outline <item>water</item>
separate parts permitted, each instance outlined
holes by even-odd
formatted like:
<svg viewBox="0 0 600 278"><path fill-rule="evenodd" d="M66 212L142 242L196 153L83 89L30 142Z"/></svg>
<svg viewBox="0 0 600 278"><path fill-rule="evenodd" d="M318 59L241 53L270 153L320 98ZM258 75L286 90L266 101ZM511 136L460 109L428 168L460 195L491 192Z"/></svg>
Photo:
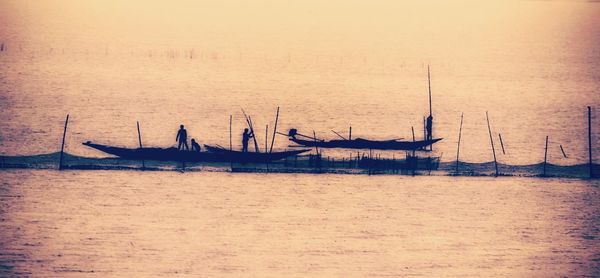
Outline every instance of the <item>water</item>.
<svg viewBox="0 0 600 278"><path fill-rule="evenodd" d="M352 125L354 138L412 138L411 127L422 137L422 119L428 112L427 64L432 68L434 136L445 138L434 146L442 161L453 161L461 112L465 115L461 146L461 160L469 162L492 161L485 112L489 110L494 140L501 133L507 152L503 155L496 140L498 160L505 164L531 164L543 161L545 135L550 135L548 161L561 166L588 162L586 106L593 106L593 152L598 157L600 128L597 109L600 103L600 3L579 1L326 1L277 2L269 0L161 3L100 1L0 0L0 43L6 44L0 58L0 155L27 155L56 152L60 145L65 114L71 114L65 149L76 156L103 157L80 143L86 141L132 147L138 144L136 121L140 121L145 146L172 146L180 123L202 144L229 144L229 115L233 115L233 146L239 148L244 121L240 108L252 115L261 147L266 123L273 129L276 106L282 107L278 129L285 133L290 127L325 138L336 138L331 129L344 133ZM429 277L486 276L525 277L600 276L598 181L591 180L419 176L415 177L385 176L286 174L232 174L219 172L57 171L55 170L0 170L0 276L135 276L420 276ZM350 151L326 151L327 156L349 157ZM289 143L280 136L274 149L286 149ZM569 157L564 158L558 146L562 145Z"/></svg>
<svg viewBox="0 0 600 278"><path fill-rule="evenodd" d="M346 175L312 175L140 172L116 171L65 172L40 170L3 171L1 227L2 233L0 262L4 274L26 273L35 277L72 275L107 276L275 276L404 276L439 277L475 276L536 277L589 276L600 275L599 231L600 221L599 182L528 179L373 176L353 176L350 183Z"/></svg>
<svg viewBox="0 0 600 278"><path fill-rule="evenodd" d="M543 160L545 135L550 135L549 162L562 165L585 163L587 159L587 132L586 107L600 104L600 37L600 4L591 2L488 1L484 3L386 2L367 4L360 1L331 4L310 1L287 5L260 1L252 5L236 2L171 5L164 4L114 5L98 1L37 4L21 1L3 1L3 22L0 33L8 49L0 54L0 118L0 153L9 155L49 153L59 150L65 114L71 113L67 151L76 155L103 156L79 144L87 140L132 147L137 145L136 121L140 121L144 144L151 146L172 146L179 123L185 124L191 136L203 143L229 145L228 116L233 113L234 145L239 148L242 129L246 126L240 107L252 115L260 146L264 145L264 130L266 123L273 129L276 106L282 107L278 129L284 132L293 127L308 135L314 130L320 138L337 138L330 129L346 134L349 126L353 126L353 136L379 139L400 137L412 139L411 126L415 127L417 138L422 137L423 117L428 114L427 63L432 65L434 135L446 138L435 146L443 161L451 161L455 155L461 111L465 113L461 153L464 161L481 162L492 160L484 111L489 111L496 145L500 153L497 133L502 134L507 153L498 157L501 162L509 164L537 163ZM600 140L600 127L594 115L594 148L597 153ZM274 147L284 149L289 143L281 136ZM558 146L562 144L568 156L564 158ZM348 158L349 152L330 153ZM313 19L303 25L303 18Z"/></svg>

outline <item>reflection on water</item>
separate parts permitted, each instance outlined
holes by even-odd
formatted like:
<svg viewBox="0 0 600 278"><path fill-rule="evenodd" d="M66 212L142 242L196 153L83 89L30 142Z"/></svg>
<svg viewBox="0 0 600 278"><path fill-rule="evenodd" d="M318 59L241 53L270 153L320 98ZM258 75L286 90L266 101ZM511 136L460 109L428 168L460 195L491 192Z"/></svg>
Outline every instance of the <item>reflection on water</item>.
<svg viewBox="0 0 600 278"><path fill-rule="evenodd" d="M418 276L432 277L483 276L532 277L592 276L600 274L600 219L599 182L552 179L420 177L264 174L192 173L107 171L63 172L40 170L9 170L1 172L0 203L0 275L62 276L66 275L123 276L256 276Z"/></svg>

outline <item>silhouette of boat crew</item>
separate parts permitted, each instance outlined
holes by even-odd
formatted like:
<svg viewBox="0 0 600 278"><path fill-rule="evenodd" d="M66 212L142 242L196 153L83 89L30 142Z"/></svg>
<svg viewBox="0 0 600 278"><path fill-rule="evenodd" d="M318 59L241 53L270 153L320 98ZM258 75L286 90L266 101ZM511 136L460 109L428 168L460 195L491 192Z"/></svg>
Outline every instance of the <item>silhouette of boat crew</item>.
<svg viewBox="0 0 600 278"><path fill-rule="evenodd" d="M187 132L183 125L180 125L180 129L178 131L176 138L176 142L179 142L178 146L178 150L182 150L185 146L185 150L189 150L189 147L187 143Z"/></svg>
<svg viewBox="0 0 600 278"><path fill-rule="evenodd" d="M192 151L196 151L199 152L201 151L201 147L200 146L194 138L192 138L191 141L191 145Z"/></svg>
<svg viewBox="0 0 600 278"><path fill-rule="evenodd" d="M242 136L242 152L248 152L248 143L250 139L251 138L255 136L253 134L249 132L248 128L245 128L243 133Z"/></svg>

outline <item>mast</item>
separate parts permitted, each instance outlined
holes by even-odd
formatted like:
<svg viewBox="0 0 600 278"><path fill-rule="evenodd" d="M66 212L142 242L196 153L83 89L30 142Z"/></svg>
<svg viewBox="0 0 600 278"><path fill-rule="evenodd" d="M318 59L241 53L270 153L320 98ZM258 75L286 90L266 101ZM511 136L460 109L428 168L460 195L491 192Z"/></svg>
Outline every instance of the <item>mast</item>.
<svg viewBox="0 0 600 278"><path fill-rule="evenodd" d="M432 120L433 119L432 114L432 97L431 84L430 65L428 65L428 82L429 102L429 116L431 119ZM431 128L430 134L427 134L427 137L433 139L433 122L431 122L430 130ZM433 149L433 145L430 145L430 151L434 150Z"/></svg>
<svg viewBox="0 0 600 278"><path fill-rule="evenodd" d="M431 83L430 71L430 67L428 64L428 82L429 100L429 116L432 117L432 100Z"/></svg>

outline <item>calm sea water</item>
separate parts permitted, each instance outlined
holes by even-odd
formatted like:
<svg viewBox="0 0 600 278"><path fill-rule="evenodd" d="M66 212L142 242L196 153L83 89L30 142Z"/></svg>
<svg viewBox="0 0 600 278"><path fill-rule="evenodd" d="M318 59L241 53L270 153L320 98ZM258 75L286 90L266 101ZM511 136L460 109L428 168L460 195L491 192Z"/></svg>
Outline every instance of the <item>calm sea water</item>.
<svg viewBox="0 0 600 278"><path fill-rule="evenodd" d="M599 157L600 128L597 109L600 105L600 4L592 2L546 1L305 1L299 2L239 1L161 3L96 1L0 1L0 42L6 46L0 57L0 155L43 154L59 150L65 115L71 114L65 150L75 155L104 156L81 145L85 141L137 147L136 121L140 122L145 146L172 146L179 124L185 124L190 135L205 144L229 144L229 115L233 115L234 147L238 147L242 129L246 126L240 108L251 114L262 146L265 124L273 129L276 107L281 107L278 130L293 128L325 138L336 138L331 129L344 133L352 125L354 138L412 138L411 127L422 137L422 120L428 112L427 64L432 68L434 135L445 139L434 147L445 162L454 159L460 116L465 113L460 160L476 162L492 161L485 112L489 110L494 140L502 133L506 154L502 154L496 141L499 162L510 164L536 163L543 160L545 135L550 135L549 162L564 165L587 163L587 106L594 107L594 154ZM553 179L421 177L373 176L139 172L0 170L0 276L278 276L414 276L437 277L492 276L525 277L598 276L600 269L598 181ZM288 148L283 136L275 142L275 149ZM327 151L326 155L349 156L349 151ZM562 145L569 157L564 158L558 146Z"/></svg>
<svg viewBox="0 0 600 278"><path fill-rule="evenodd" d="M41 277L56 276L122 276L126 277L173 276L233 277L248 276L322 276L465 277L474 276L497 277L568 277L600 275L600 194L598 182L545 179L373 176L253 174L103 171L67 172L38 170L11 170L2 172L0 224L0 275Z"/></svg>
<svg viewBox="0 0 600 278"><path fill-rule="evenodd" d="M136 120L140 122L145 145L172 146L179 124L185 124L191 136L203 143L229 145L229 115L233 114L234 144L239 147L242 129L247 126L239 108L244 108L252 116L260 144L264 145L264 125L274 126L276 106L282 107L278 129L284 132L293 127L306 134L316 131L317 136L332 139L337 137L330 129L346 134L349 126L353 126L353 136L378 139L402 137L412 139L411 127L415 127L417 138L422 137L423 117L428 114L427 63L432 66L434 136L446 138L435 146L444 161L455 157L461 112L465 114L461 153L464 161L482 162L492 160L484 111L488 111L499 153L498 133L502 134L507 153L498 159L507 164L537 163L543 160L545 135L550 135L549 159L552 163L568 165L587 162L587 105L598 108L600 87L600 4L581 2L498 1L445 3L412 1L403 2L391 1L368 4L361 1L322 3L311 1L287 5L261 1L249 4L226 1L221 4L210 3L173 5L159 4L134 5L71 1L63 2L3 1L0 35L8 50L0 53L0 153L15 155L53 152L59 149L64 119L68 112L71 116L66 151L77 155L98 156L103 155L79 144L87 140L132 147L137 145ZM600 123L594 115L594 148L597 153L600 140ZM274 146L279 149L287 148L287 139L280 137ZM562 157L559 145L563 146L569 158ZM346 156L350 153L330 153Z"/></svg>

